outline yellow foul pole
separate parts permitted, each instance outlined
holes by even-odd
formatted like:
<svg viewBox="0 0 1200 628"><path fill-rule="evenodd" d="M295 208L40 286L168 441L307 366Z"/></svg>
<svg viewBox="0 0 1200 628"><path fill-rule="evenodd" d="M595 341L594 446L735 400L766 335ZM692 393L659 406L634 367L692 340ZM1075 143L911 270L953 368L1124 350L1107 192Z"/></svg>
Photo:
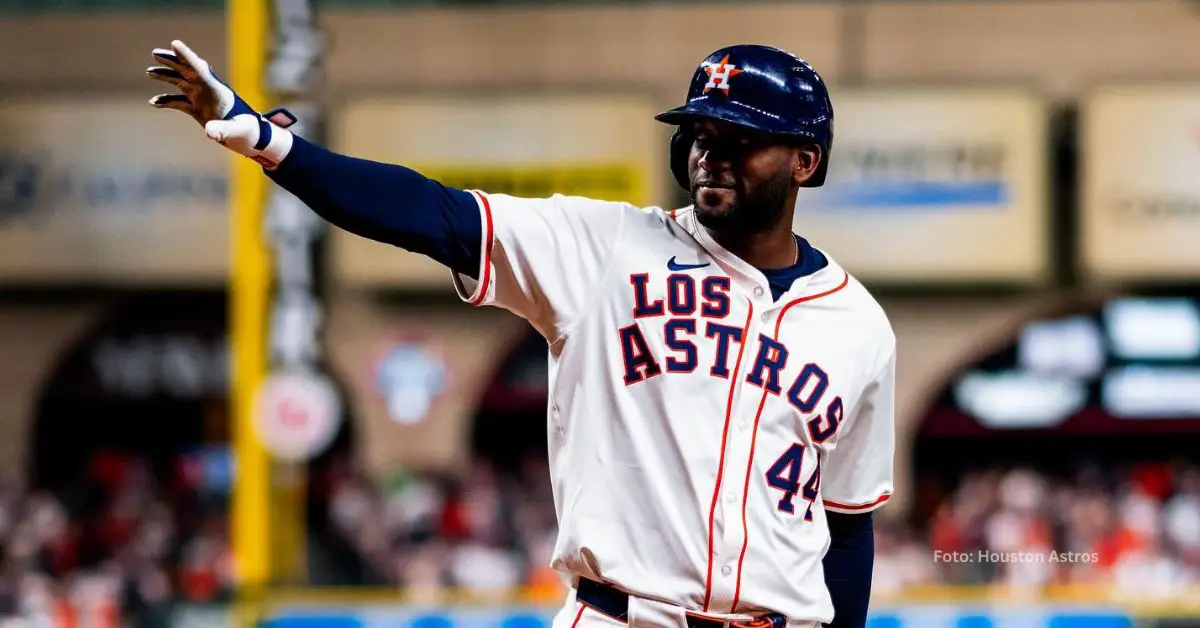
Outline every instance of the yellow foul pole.
<svg viewBox="0 0 1200 628"><path fill-rule="evenodd" d="M231 505L232 547L237 568L239 592L257 599L271 579L269 520L270 486L270 459L255 431L255 395L267 372L267 344L265 338L270 286L269 257L262 231L268 182L256 163L235 154L230 172L230 314L232 435L236 475ZM233 88L252 106L262 111L268 106L264 74L269 27L267 0L226 0L229 79Z"/></svg>

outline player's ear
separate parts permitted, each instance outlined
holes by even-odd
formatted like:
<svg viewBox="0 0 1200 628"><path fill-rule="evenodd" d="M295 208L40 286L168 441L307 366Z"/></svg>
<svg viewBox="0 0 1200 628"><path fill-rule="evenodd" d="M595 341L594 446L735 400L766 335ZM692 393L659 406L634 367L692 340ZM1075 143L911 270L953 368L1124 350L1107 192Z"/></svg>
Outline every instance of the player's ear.
<svg viewBox="0 0 1200 628"><path fill-rule="evenodd" d="M816 172L821 162L822 150L820 146L815 144L808 144L796 148L793 171L793 181L797 184L801 184L813 176Z"/></svg>

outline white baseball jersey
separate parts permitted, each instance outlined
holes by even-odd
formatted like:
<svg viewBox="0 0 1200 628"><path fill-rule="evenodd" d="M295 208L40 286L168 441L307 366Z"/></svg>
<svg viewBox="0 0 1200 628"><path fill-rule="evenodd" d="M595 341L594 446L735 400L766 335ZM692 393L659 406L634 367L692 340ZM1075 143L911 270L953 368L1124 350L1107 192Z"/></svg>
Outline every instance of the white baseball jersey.
<svg viewBox="0 0 1200 628"><path fill-rule="evenodd" d="M454 274L457 292L470 304L503 307L528 320L550 342L548 430L550 470L560 529L551 566L569 574L606 582L632 594L710 614L777 612L796 620L830 621L833 613L821 565L830 540L824 511L859 513L879 507L892 493L895 338L884 312L866 289L831 258L824 269L800 279L776 302L764 275L717 244L687 208L674 211L564 196L533 200L475 192L484 225L479 279Z"/></svg>

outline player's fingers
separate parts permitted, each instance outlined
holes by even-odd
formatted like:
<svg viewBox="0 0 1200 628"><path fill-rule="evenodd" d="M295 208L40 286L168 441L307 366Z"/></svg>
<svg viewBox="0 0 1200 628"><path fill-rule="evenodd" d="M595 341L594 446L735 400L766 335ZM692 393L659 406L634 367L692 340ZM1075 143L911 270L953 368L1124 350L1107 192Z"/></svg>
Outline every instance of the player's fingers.
<svg viewBox="0 0 1200 628"><path fill-rule="evenodd" d="M152 54L153 58L167 67L178 72L183 76L195 75L195 71L190 68L174 51L160 48L155 48Z"/></svg>
<svg viewBox="0 0 1200 628"><path fill-rule="evenodd" d="M191 114L193 110L193 106L187 96L180 94L161 94L150 99L150 104L156 108L165 109L175 109L186 113Z"/></svg>
<svg viewBox="0 0 1200 628"><path fill-rule="evenodd" d="M183 69L183 62L177 54L173 50L162 48L154 48L152 52L152 57L156 60L174 69L179 70Z"/></svg>
<svg viewBox="0 0 1200 628"><path fill-rule="evenodd" d="M157 66L153 66L146 69L147 74L151 79L165 82L182 89L190 82L178 72L169 68Z"/></svg>
<svg viewBox="0 0 1200 628"><path fill-rule="evenodd" d="M157 106L165 106L178 103L191 104L189 98L183 94L159 94L150 99L150 104Z"/></svg>
<svg viewBox="0 0 1200 628"><path fill-rule="evenodd" d="M207 70L207 62L188 47L185 43L180 40L174 40L171 44L172 48L185 65L193 69L199 73Z"/></svg>
<svg viewBox="0 0 1200 628"><path fill-rule="evenodd" d="M151 66L146 69L147 73L153 74L163 78L168 78L182 80L186 78L178 71L167 67L159 66Z"/></svg>

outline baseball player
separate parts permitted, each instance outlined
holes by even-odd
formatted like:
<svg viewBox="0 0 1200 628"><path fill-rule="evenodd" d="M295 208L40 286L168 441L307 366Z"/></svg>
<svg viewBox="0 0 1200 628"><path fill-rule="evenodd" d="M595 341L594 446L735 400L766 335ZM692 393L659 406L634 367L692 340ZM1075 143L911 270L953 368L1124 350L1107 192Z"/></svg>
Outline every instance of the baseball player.
<svg viewBox="0 0 1200 628"><path fill-rule="evenodd" d="M693 204L672 210L566 196L524 198L447 187L408 168L337 154L286 130L296 120L284 111L259 114L214 75L206 62L180 41L152 53L159 63L148 75L180 89L151 99L152 106L188 113L211 139L261 164L265 174L339 228L430 257L449 268L457 294L470 305L502 307L529 321L549 345L548 451L559 532L551 564L570 584L568 599L554 621L554 628L620 625L684 628L864 626L874 557L871 514L892 492L895 341L889 322L874 298L828 254L792 232L794 206L800 189L823 185L833 136L833 113L826 86L808 62L775 48L743 44L717 50L698 64L684 104L656 118L677 128L670 142L671 170Z"/></svg>

